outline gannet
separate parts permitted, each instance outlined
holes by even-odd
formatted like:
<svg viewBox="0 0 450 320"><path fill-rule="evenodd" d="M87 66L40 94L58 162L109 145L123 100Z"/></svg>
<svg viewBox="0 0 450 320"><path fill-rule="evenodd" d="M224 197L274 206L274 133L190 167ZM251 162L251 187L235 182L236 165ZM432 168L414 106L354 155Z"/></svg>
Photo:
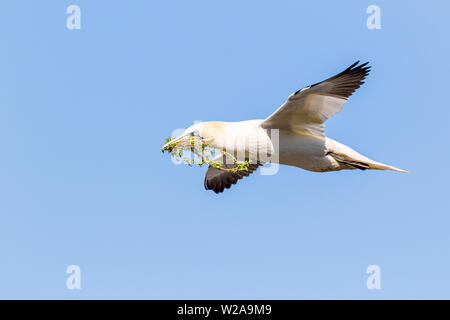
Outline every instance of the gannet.
<svg viewBox="0 0 450 320"><path fill-rule="evenodd" d="M368 62L361 64L357 61L342 72L321 82L303 88L290 95L285 103L266 119L231 122L214 121L197 123L191 126L170 143L177 143L194 136L209 144L216 149L226 151L234 155L239 155L247 160L251 159L248 171L230 172L209 165L204 181L205 189L220 193L234 185L242 178L251 174L260 166L268 162L292 166L315 172L323 172L336 171L347 169L360 169L391 170L401 172L409 172L370 159L347 146L325 136L324 123L327 119L340 111L349 98L363 83L370 70ZM224 168L234 167L235 163L224 160Z"/></svg>

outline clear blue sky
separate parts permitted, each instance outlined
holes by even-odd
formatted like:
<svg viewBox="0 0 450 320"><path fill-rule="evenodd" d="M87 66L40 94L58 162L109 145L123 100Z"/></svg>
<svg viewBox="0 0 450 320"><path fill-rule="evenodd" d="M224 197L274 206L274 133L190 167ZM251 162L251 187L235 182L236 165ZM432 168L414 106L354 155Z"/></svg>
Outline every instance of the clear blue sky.
<svg viewBox="0 0 450 320"><path fill-rule="evenodd" d="M0 4L1 65L0 78L0 298L275 298L360 298L364 299L421 298L450 298L449 138L449 3L445 1L172 1L7 1ZM253 175L219 196L203 189L204 168L173 165L169 156L160 152L161 145L174 129L190 126L195 120L235 121L267 117L295 90L333 75L359 59L372 63L373 69L366 82L349 101L343 111L327 122L327 135L379 161L410 170L412 174L352 171L321 174L283 166L276 176ZM366 267L373 264L381 266L381 291L366 289ZM66 289L66 267L73 264L81 266L81 291ZM373 3L381 6L381 30L366 29L366 8ZM81 30L66 29L66 9L71 3L81 6Z"/></svg>

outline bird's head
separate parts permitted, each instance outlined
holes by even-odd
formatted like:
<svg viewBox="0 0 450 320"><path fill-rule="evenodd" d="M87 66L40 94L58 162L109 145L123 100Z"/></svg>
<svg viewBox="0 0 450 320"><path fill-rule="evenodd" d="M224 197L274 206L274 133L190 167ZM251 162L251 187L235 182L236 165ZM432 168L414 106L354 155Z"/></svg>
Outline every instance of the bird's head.
<svg viewBox="0 0 450 320"><path fill-rule="evenodd" d="M175 145L184 145L189 146L192 138L196 139L197 141L201 141L204 143L209 143L214 140L214 129L213 131L214 126L209 122L200 122L202 123L197 123L191 126L185 130L182 134L175 138L169 141L162 147L162 151L171 151Z"/></svg>

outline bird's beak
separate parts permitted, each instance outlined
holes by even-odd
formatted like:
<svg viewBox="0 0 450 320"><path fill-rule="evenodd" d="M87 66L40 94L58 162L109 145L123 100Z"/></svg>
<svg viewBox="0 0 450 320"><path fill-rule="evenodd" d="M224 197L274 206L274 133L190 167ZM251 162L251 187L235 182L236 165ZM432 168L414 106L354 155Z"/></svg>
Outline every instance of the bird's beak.
<svg viewBox="0 0 450 320"><path fill-rule="evenodd" d="M188 137L192 136L189 134L182 134L182 135L176 138L175 139L168 142L162 147L162 150L163 152L167 150L170 151L170 146L174 146L179 143L181 142Z"/></svg>

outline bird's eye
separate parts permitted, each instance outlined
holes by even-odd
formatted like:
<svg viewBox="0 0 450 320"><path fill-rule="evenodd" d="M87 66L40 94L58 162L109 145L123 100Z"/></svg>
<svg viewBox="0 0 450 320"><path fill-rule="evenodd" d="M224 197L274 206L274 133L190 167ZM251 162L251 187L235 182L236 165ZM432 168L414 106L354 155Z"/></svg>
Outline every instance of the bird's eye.
<svg viewBox="0 0 450 320"><path fill-rule="evenodd" d="M195 130L197 131L194 131L190 134L193 136L199 136L199 131Z"/></svg>

